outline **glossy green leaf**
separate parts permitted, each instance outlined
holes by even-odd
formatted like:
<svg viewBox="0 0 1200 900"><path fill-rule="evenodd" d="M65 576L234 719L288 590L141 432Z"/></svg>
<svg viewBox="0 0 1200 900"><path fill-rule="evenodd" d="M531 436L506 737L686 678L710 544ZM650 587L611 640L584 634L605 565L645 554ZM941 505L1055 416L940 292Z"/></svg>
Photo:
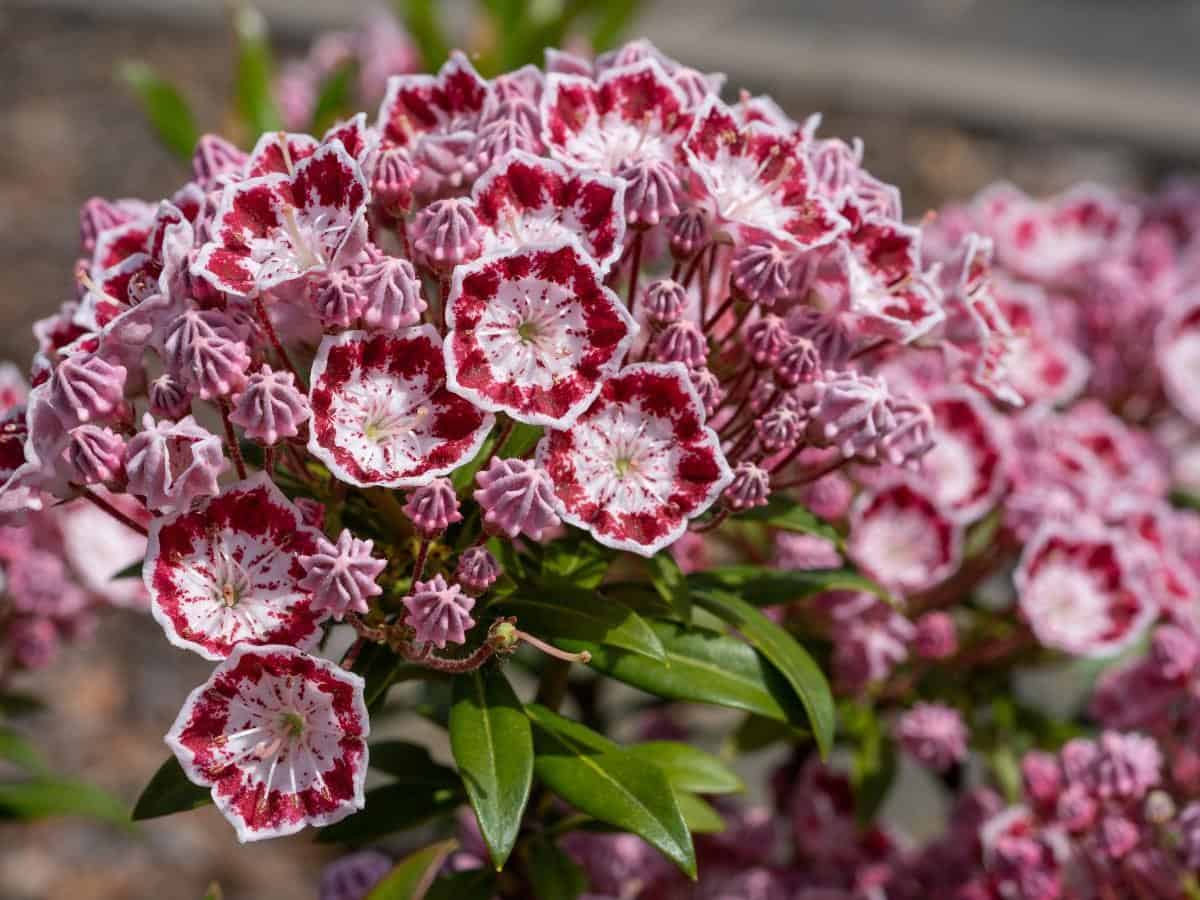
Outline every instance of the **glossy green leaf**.
<svg viewBox="0 0 1200 900"><path fill-rule="evenodd" d="M744 791L744 785L740 778L715 756L685 743L670 741L654 741L631 745L627 748L629 752L661 768L674 789L700 794L723 794Z"/></svg>
<svg viewBox="0 0 1200 900"><path fill-rule="evenodd" d="M44 774L47 769L39 753L22 735L11 729L0 726L0 759L8 762L28 772L39 774Z"/></svg>
<svg viewBox="0 0 1200 900"><path fill-rule="evenodd" d="M326 131L350 110L352 102L351 94L355 78L358 71L357 66L352 63L347 63L338 67L323 80L316 100L310 126L310 132L320 135Z"/></svg>
<svg viewBox="0 0 1200 900"><path fill-rule="evenodd" d="M235 87L238 110L249 131L258 134L281 129L282 125L272 92L273 62L265 20L259 11L249 6L239 6L233 12L233 25L237 43L237 63Z"/></svg>
<svg viewBox="0 0 1200 900"><path fill-rule="evenodd" d="M408 783L428 787L454 789L459 783L459 777L453 770L434 761L426 747L414 743L402 741L382 741L370 745L369 752L370 767L393 777L393 783Z"/></svg>
<svg viewBox="0 0 1200 900"><path fill-rule="evenodd" d="M525 456L540 440L544 431L542 427L516 422L513 427L507 439L496 455L502 458L517 458Z"/></svg>
<svg viewBox="0 0 1200 900"><path fill-rule="evenodd" d="M664 601L677 613L680 620L686 623L691 620L692 610L690 588L683 572L669 551L662 551L646 560L650 573L650 580L655 590Z"/></svg>
<svg viewBox="0 0 1200 900"><path fill-rule="evenodd" d="M587 889L587 878L582 868L552 842L543 838L538 838L530 842L528 869L533 890L533 900L575 900Z"/></svg>
<svg viewBox="0 0 1200 900"><path fill-rule="evenodd" d="M710 834L719 833L725 829L725 822L716 810L707 802L694 794L676 789L676 800L687 827L694 834Z"/></svg>
<svg viewBox="0 0 1200 900"><path fill-rule="evenodd" d="M737 520L761 522L775 528L788 531L819 536L840 544L841 537L835 528L815 515L804 506L786 495L777 493L771 496L766 505L745 511L737 514Z"/></svg>
<svg viewBox="0 0 1200 900"><path fill-rule="evenodd" d="M427 892L425 900L493 900L497 893L496 884L497 878L495 873L487 868L476 869L444 875L436 880Z"/></svg>
<svg viewBox="0 0 1200 900"><path fill-rule="evenodd" d="M413 852L398 862L379 884L375 886L367 896L366 900L425 900L446 858L457 846L457 841L451 839L433 844Z"/></svg>
<svg viewBox="0 0 1200 900"><path fill-rule="evenodd" d="M191 810L210 804L212 800L209 788L196 785L189 780L175 757L171 756L158 769L137 800L132 813L132 819L136 821L158 817Z"/></svg>
<svg viewBox="0 0 1200 900"><path fill-rule="evenodd" d="M658 767L649 765L585 726L562 717L534 703L526 709L535 726L535 770L538 778L563 799L582 812L642 837L694 879L696 871L696 858L690 835L666 776Z"/></svg>
<svg viewBox="0 0 1200 900"><path fill-rule="evenodd" d="M461 788L450 789L432 786L421 787L408 783L393 783L367 791L365 808L343 820L321 830L317 838L318 842L331 843L363 844L392 833L407 829L452 812L461 804L464 798Z"/></svg>
<svg viewBox="0 0 1200 900"><path fill-rule="evenodd" d="M455 679L453 701L448 722L451 746L458 769L495 869L503 867L516 841L532 784L533 766L533 743L531 726L518 698L499 667L489 666Z"/></svg>
<svg viewBox="0 0 1200 900"><path fill-rule="evenodd" d="M733 626L778 669L796 692L807 711L814 737L823 755L827 755L832 747L836 723L834 704L828 681L804 647L756 608L739 597L726 591L701 591L694 595L695 602Z"/></svg>
<svg viewBox="0 0 1200 900"><path fill-rule="evenodd" d="M831 590L852 590L869 592L882 596L887 592L869 578L850 568L819 570L780 570L751 565L730 565L688 575L688 583L693 591L707 588L724 589L735 593L753 606L760 607L791 603Z"/></svg>
<svg viewBox="0 0 1200 900"><path fill-rule="evenodd" d="M781 741L793 742L812 735L808 730L795 728L785 723L749 713L729 738L729 745L735 754L744 754L757 752Z"/></svg>
<svg viewBox="0 0 1200 900"><path fill-rule="evenodd" d="M149 66L140 62L130 61L122 64L118 71L119 77L138 99L149 123L164 146L180 159L186 160L190 159L200 135L193 115L188 103L177 88L154 72Z"/></svg>
<svg viewBox="0 0 1200 900"><path fill-rule="evenodd" d="M664 647L666 662L658 662L649 658L593 643L565 641L562 646L572 650L588 650L592 655L590 667L664 699L714 704L747 711L802 727L807 722L804 709L787 681L750 646L734 638L699 629L687 629L675 624L659 622L652 626Z"/></svg>
<svg viewBox="0 0 1200 900"><path fill-rule="evenodd" d="M616 647L660 661L664 660L664 650L658 637L648 623L626 606L590 590L557 589L552 593L534 593L524 590L508 598L496 607L498 614L516 616L521 629L551 642L563 639L581 640Z"/></svg>
<svg viewBox="0 0 1200 900"><path fill-rule="evenodd" d="M129 827L131 823L122 803L106 791L84 783L51 777L42 777L26 781L0 783L0 819L13 818L24 821L61 816L73 816L99 820Z"/></svg>
<svg viewBox="0 0 1200 900"><path fill-rule="evenodd" d="M593 589L599 587L615 557L615 551L600 544L585 533L572 531L568 536L544 545L539 584L544 587L554 589Z"/></svg>

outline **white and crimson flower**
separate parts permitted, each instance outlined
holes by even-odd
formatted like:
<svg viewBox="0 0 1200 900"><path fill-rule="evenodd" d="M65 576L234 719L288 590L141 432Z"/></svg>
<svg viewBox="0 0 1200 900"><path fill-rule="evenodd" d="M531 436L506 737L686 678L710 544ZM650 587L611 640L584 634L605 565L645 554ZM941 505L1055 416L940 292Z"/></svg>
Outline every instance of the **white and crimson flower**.
<svg viewBox="0 0 1200 900"><path fill-rule="evenodd" d="M469 140L491 95L491 87L476 71L464 54L455 50L436 75L422 74L397 75L389 78L386 93L380 109L377 125L384 146L413 149L420 140L463 137Z"/></svg>
<svg viewBox="0 0 1200 900"><path fill-rule="evenodd" d="M852 510L847 550L853 560L880 583L901 594L915 593L938 584L958 568L962 552L962 529L926 493L906 481L897 482L861 496Z"/></svg>
<svg viewBox="0 0 1200 900"><path fill-rule="evenodd" d="M316 552L319 533L304 525L302 516L263 472L231 486L193 510L152 521L142 576L151 597L151 612L172 644L213 660L225 659L239 644L281 644L307 648L314 645L327 612L315 610L311 592L300 584L306 573L299 559Z"/></svg>
<svg viewBox="0 0 1200 900"><path fill-rule="evenodd" d="M293 834L308 825L323 826L337 822L365 805L364 787L368 758L369 719L363 696L364 683L359 676L288 646L251 647L242 645L216 667L207 682L192 691L164 739L194 784L210 787L214 804L234 827L242 843Z"/></svg>
<svg viewBox="0 0 1200 900"><path fill-rule="evenodd" d="M484 254L539 244L553 243L574 237L598 264L604 274L620 257L625 230L622 182L617 178L592 172L574 171L556 161L513 150L496 162L475 184L472 193L477 217L484 230Z"/></svg>
<svg viewBox="0 0 1200 900"><path fill-rule="evenodd" d="M365 210L368 197L367 183L357 163L347 153L339 141L332 141L299 163L291 174L275 172L225 187L211 228L215 239L202 247L193 266L194 273L210 282L216 289L248 297L299 278L311 272L334 269L355 261L366 241Z"/></svg>
<svg viewBox="0 0 1200 900"><path fill-rule="evenodd" d="M782 132L756 122L746 125L740 124L734 112L714 97L701 106L684 144L688 162L704 186L720 218L739 227L764 231L801 249L811 249L828 244L846 231L849 225L828 200L815 193L802 135Z"/></svg>
<svg viewBox="0 0 1200 900"><path fill-rule="evenodd" d="M547 432L537 447L537 463L550 474L561 518L592 533L599 543L649 556L672 543L685 532L688 520L707 510L733 478L715 433L704 425L704 409L683 365L677 364L633 364L605 383L593 404L569 430Z"/></svg>
<svg viewBox="0 0 1200 900"><path fill-rule="evenodd" d="M313 363L310 394L312 413L308 450L328 466L337 479L359 486L416 487L448 473L475 456L493 425L495 418L447 389L445 360L441 339L434 328L425 324L388 335L352 331L324 338Z"/></svg>
<svg viewBox="0 0 1200 900"><path fill-rule="evenodd" d="M1006 484L1006 449L993 426L990 410L968 389L952 389L942 391L930 398L929 405L934 417L933 445L920 460L923 483L940 506L961 522L969 523L983 516L999 501Z"/></svg>
<svg viewBox="0 0 1200 900"><path fill-rule="evenodd" d="M1073 654L1088 656L1108 656L1133 643L1158 613L1146 585L1136 576L1135 565L1119 542L1124 539L1107 531L1083 532L1066 524L1048 523L1038 532L1024 550L1014 577L1020 610L1042 645Z"/></svg>
<svg viewBox="0 0 1200 900"><path fill-rule="evenodd" d="M1088 359L1071 340L1058 334L1045 292L1038 286L993 277L990 288L1000 311L1014 331L1009 341L1008 381L1027 403L1065 404L1075 399L1086 385L1091 369Z"/></svg>
<svg viewBox="0 0 1200 900"><path fill-rule="evenodd" d="M1200 423L1200 392L1196 388L1200 374L1200 294L1183 303L1163 322L1159 329L1156 341L1157 361L1166 391L1176 409L1193 423Z"/></svg>
<svg viewBox="0 0 1200 900"><path fill-rule="evenodd" d="M680 144L686 136L691 121L684 111L686 102L682 92L654 59L647 58L635 63L606 70L595 81L582 76L553 73L548 76L541 101L542 139L552 155L570 165L607 174L616 174L624 167L657 163L675 164Z"/></svg>
<svg viewBox="0 0 1200 900"><path fill-rule="evenodd" d="M488 411L502 411L525 423L567 427L595 398L603 381L616 373L638 329L634 321L617 296L603 284L602 276L589 256L572 241L532 247L487 257L471 265L456 267L447 305L446 370L449 389Z"/></svg>

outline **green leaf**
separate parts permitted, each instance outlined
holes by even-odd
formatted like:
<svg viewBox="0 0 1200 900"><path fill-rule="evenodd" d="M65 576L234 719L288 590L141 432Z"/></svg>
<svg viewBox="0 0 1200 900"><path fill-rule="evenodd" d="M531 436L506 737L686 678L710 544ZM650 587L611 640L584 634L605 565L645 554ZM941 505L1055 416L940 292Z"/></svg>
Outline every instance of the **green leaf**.
<svg viewBox="0 0 1200 900"><path fill-rule="evenodd" d="M654 741L632 745L627 748L628 752L657 766L664 771L673 788L682 791L700 794L722 794L740 792L745 787L740 778L715 756L684 743L669 741Z"/></svg>
<svg viewBox="0 0 1200 900"><path fill-rule="evenodd" d="M59 816L75 816L110 822L128 828L131 823L121 802L106 791L84 783L50 777L43 777L27 781L0 783L0 818L13 818L26 821Z"/></svg>
<svg viewBox="0 0 1200 900"><path fill-rule="evenodd" d="M351 61L338 67L324 79L317 97L311 121L310 131L318 135L324 133L351 107L351 90L358 67Z"/></svg>
<svg viewBox="0 0 1200 900"><path fill-rule="evenodd" d="M615 551L600 544L584 533L573 531L569 536L552 542L544 546L539 584L546 587L557 588L595 589L601 584L616 555Z"/></svg>
<svg viewBox="0 0 1200 900"><path fill-rule="evenodd" d="M146 64L134 61L127 61L118 68L119 77L139 100L149 123L164 146L180 159L186 160L190 159L200 135L197 125L188 103L176 87L158 75Z"/></svg>
<svg viewBox="0 0 1200 900"><path fill-rule="evenodd" d="M0 726L0 760L5 760L28 772L36 774L46 774L46 767L39 753L23 736L13 730Z"/></svg>
<svg viewBox="0 0 1200 900"><path fill-rule="evenodd" d="M365 809L319 831L317 841L323 843L363 844L392 833L410 828L454 811L464 800L461 788L450 789L431 785L420 786L398 781L367 791Z"/></svg>
<svg viewBox="0 0 1200 900"><path fill-rule="evenodd" d="M449 721L449 732L453 754L493 864L497 870L502 869L516 841L531 787L533 770L533 742L530 724L515 693L499 667L489 666L455 679L453 700Z"/></svg>
<svg viewBox="0 0 1200 900"><path fill-rule="evenodd" d="M365 900L424 900L446 858L457 846L457 841L452 839L433 844L413 852L398 862L384 879L370 891Z"/></svg>
<svg viewBox="0 0 1200 900"><path fill-rule="evenodd" d="M835 528L815 515L804 506L786 495L779 493L771 495L766 505L748 510L736 515L736 520L760 522L779 529L822 537L840 545L841 537Z"/></svg>
<svg viewBox="0 0 1200 900"><path fill-rule="evenodd" d="M600 5L601 15L592 33L591 44L595 51L599 52L612 48L616 43L635 15L642 0L608 0Z"/></svg>
<svg viewBox="0 0 1200 900"><path fill-rule="evenodd" d="M840 708L843 727L853 744L850 773L855 796L856 817L861 825L872 822L887 796L897 771L897 763L894 745L872 708L866 705L846 702Z"/></svg>
<svg viewBox="0 0 1200 900"><path fill-rule="evenodd" d="M780 741L792 742L812 734L806 730L796 729L785 723L749 713L729 738L729 745L736 754L753 753L764 749Z"/></svg>
<svg viewBox="0 0 1200 900"><path fill-rule="evenodd" d="M195 809L209 804L213 801L209 789L192 783L187 777L177 759L172 755L163 763L143 790L133 809L132 820L137 821Z"/></svg>
<svg viewBox="0 0 1200 900"><path fill-rule="evenodd" d="M449 56L449 47L440 21L439 12L442 0L396 0L397 9L403 20L406 29L416 43L421 55L425 71L435 71Z"/></svg>
<svg viewBox="0 0 1200 900"><path fill-rule="evenodd" d="M513 427L508 438L497 454L502 458L510 458L523 457L536 445L543 435L543 427L517 422Z"/></svg>
<svg viewBox="0 0 1200 900"><path fill-rule="evenodd" d="M496 874L487 867L445 875L437 879L426 894L425 900L492 900L496 895Z"/></svg>
<svg viewBox="0 0 1200 900"><path fill-rule="evenodd" d="M885 590L862 574L850 568L819 570L776 570L748 564L739 564L720 567L688 576L688 583L693 591L708 588L724 589L735 593L754 606L759 607L791 603L831 590L859 590L885 596Z"/></svg>
<svg viewBox="0 0 1200 900"><path fill-rule="evenodd" d="M372 768L394 777L393 783L405 783L436 788L455 789L459 783L459 777L453 770L434 761L426 747L406 741L382 741L369 746L369 761Z"/></svg>
<svg viewBox="0 0 1200 900"><path fill-rule="evenodd" d="M576 900L587 888L587 878L582 868L552 842L543 838L536 838L529 844L529 873L532 884L534 900Z"/></svg>
<svg viewBox="0 0 1200 900"><path fill-rule="evenodd" d="M535 770L539 778L553 791L580 811L642 837L694 879L696 872L696 858L690 835L665 774L655 766L649 766L608 739L537 704L525 708L535 726Z"/></svg>
<svg viewBox="0 0 1200 900"><path fill-rule="evenodd" d="M686 622L691 621L692 605L689 586L685 577L678 564L669 551L663 551L645 560L650 572L650 580L656 592L678 615L681 621Z"/></svg>
<svg viewBox="0 0 1200 900"><path fill-rule="evenodd" d="M652 626L664 647L666 661L662 662L597 644L582 642L562 642L569 650L588 650L592 655L590 667L652 694L671 700L706 703L740 709L801 727L807 723L804 710L793 690L776 669L764 660L753 648L734 638L698 629L687 629L675 624L659 622Z"/></svg>
<svg viewBox="0 0 1200 900"><path fill-rule="evenodd" d="M823 755L827 755L832 748L836 719L833 698L826 678L807 651L792 637L753 606L733 594L723 591L701 591L694 595L697 604L723 619L735 628L779 670L795 690L808 714L814 736Z"/></svg>
<svg viewBox="0 0 1200 900"><path fill-rule="evenodd" d="M689 830L694 834L710 834L719 833L725 829L725 821L710 804L701 798L686 791L676 790L675 795L680 811Z"/></svg>
<svg viewBox="0 0 1200 900"><path fill-rule="evenodd" d="M135 577L141 579L144 567L144 560L139 560L122 569L110 578L110 581L119 579Z"/></svg>
<svg viewBox="0 0 1200 900"><path fill-rule="evenodd" d="M237 43L237 65L235 87L238 111L249 130L255 134L278 130L283 126L272 94L273 62L265 20L258 10L250 6L238 6L233 13L233 26Z"/></svg>
<svg viewBox="0 0 1200 900"><path fill-rule="evenodd" d="M522 630L551 641L562 639L581 640L620 648L662 662L664 658L664 650L660 640L648 623L630 609L592 590L556 591L551 595L520 592L504 600L497 608L498 615L515 615Z"/></svg>

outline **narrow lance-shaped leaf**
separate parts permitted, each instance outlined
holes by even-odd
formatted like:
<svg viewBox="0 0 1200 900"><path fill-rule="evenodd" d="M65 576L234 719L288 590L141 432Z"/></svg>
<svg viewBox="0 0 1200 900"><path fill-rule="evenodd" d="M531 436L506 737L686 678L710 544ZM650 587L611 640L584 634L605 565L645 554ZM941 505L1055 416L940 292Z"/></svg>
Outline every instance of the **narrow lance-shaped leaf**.
<svg viewBox="0 0 1200 900"><path fill-rule="evenodd" d="M744 785L740 778L718 758L688 744L672 741L654 741L630 745L627 751L657 766L664 771L673 787L685 791L701 794L723 794L744 791Z"/></svg>
<svg viewBox="0 0 1200 900"><path fill-rule="evenodd" d="M724 821L717 811L707 802L694 794L675 788L676 800L689 830L694 834L711 834L718 833L724 830L725 825Z"/></svg>
<svg viewBox="0 0 1200 900"><path fill-rule="evenodd" d="M144 63L131 61L122 64L118 71L119 77L138 98L149 123L164 146L181 160L189 159L200 136L194 117L186 100L176 87L161 77Z"/></svg>
<svg viewBox="0 0 1200 900"><path fill-rule="evenodd" d="M657 766L649 765L594 731L535 704L525 707L535 726L535 771L539 778L555 793L582 812L640 836L674 862L691 877L696 877L696 858L690 835L666 776Z"/></svg>
<svg viewBox="0 0 1200 900"><path fill-rule="evenodd" d="M664 651L660 640L648 623L627 607L616 601L602 597L593 591L558 589L551 593L534 593L528 589L508 598L496 609L500 615L515 615L522 629L552 642L561 639L583 640L617 647L660 661L664 660Z"/></svg>
<svg viewBox="0 0 1200 900"><path fill-rule="evenodd" d="M798 601L830 590L847 590L864 591L885 597L886 591L870 579L851 568L804 570L775 570L753 565L730 565L688 575L688 584L694 591L709 588L725 589L736 594L756 607L772 606Z"/></svg>
<svg viewBox="0 0 1200 900"><path fill-rule="evenodd" d="M273 64L265 20L259 11L249 6L239 6L233 13L233 22L237 43L236 95L239 113L249 129L256 134L280 129L282 125L273 94Z"/></svg>
<svg viewBox="0 0 1200 900"><path fill-rule="evenodd" d="M833 698L826 678L807 651L794 638L751 605L737 596L725 591L701 591L694 595L696 603L726 621L735 628L778 669L796 692L807 711L814 736L823 755L827 755L832 747L836 721Z"/></svg>
<svg viewBox="0 0 1200 900"><path fill-rule="evenodd" d="M684 574L669 551L663 551L646 560L652 585L661 598L677 613L679 618L686 623L691 619L692 608L689 585Z"/></svg>
<svg viewBox="0 0 1200 900"><path fill-rule="evenodd" d="M0 783L0 819L34 820L60 816L75 816L104 821L126 827L132 825L121 802L100 788L80 782L50 777L41 777L27 781Z"/></svg>
<svg viewBox="0 0 1200 900"><path fill-rule="evenodd" d="M498 870L503 867L516 841L531 787L533 771L533 742L530 724L515 693L499 667L490 666L455 679L453 703L450 711L449 732L453 754L493 864Z"/></svg>
<svg viewBox="0 0 1200 900"><path fill-rule="evenodd" d="M13 730L0 726L0 760L4 760L28 772L39 774L44 774L46 770L45 764L36 749L22 736Z"/></svg>
<svg viewBox="0 0 1200 900"><path fill-rule="evenodd" d="M415 851L398 862L384 879L370 891L365 900L424 900L446 858L457 846L456 840L446 840Z"/></svg>
<svg viewBox="0 0 1200 900"><path fill-rule="evenodd" d="M131 818L136 821L158 817L199 808L212 802L210 790L191 782L175 757L171 756L158 769L137 800Z"/></svg>
<svg viewBox="0 0 1200 900"><path fill-rule="evenodd" d="M753 508L737 514L737 520L760 522L782 530L815 535L841 544L841 537L835 528L815 515L804 506L786 495L777 493L772 495L765 506Z"/></svg>
<svg viewBox="0 0 1200 900"><path fill-rule="evenodd" d="M533 900L576 900L587 888L586 874L569 856L549 840L539 837L529 843L529 871L533 889Z"/></svg>

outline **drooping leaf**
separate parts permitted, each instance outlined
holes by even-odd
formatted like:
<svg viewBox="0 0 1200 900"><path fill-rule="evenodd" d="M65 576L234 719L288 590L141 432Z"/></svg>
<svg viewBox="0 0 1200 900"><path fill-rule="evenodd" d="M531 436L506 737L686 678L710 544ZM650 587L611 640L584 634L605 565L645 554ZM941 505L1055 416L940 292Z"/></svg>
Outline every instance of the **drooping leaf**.
<svg viewBox="0 0 1200 900"><path fill-rule="evenodd" d="M46 767L39 753L22 735L11 729L0 726L0 760L4 760L28 772L36 774L42 774L46 773Z"/></svg>
<svg viewBox="0 0 1200 900"><path fill-rule="evenodd" d="M675 794L677 803L689 830L694 834L708 834L719 833L725 829L725 822L719 814L709 803L692 793L676 789Z"/></svg>
<svg viewBox="0 0 1200 900"><path fill-rule="evenodd" d="M587 878L581 867L552 842L544 838L537 838L530 842L528 867L533 889L533 900L576 900L587 888Z"/></svg>
<svg viewBox="0 0 1200 900"><path fill-rule="evenodd" d="M351 104L351 91L358 68L352 61L339 66L325 78L321 85L314 108L309 131L319 135L327 130L349 111Z"/></svg>
<svg viewBox="0 0 1200 900"><path fill-rule="evenodd" d="M200 135L193 115L189 105L179 90L172 84L157 74L146 64L134 61L127 61L121 65L118 71L119 77L138 99L149 123L164 146L177 157L184 160L190 159Z"/></svg>
<svg viewBox="0 0 1200 900"><path fill-rule="evenodd" d="M753 606L728 591L700 591L694 595L695 602L733 626L778 669L796 692L807 711L813 734L823 755L831 751L836 724L835 708L828 681L807 650L790 635Z"/></svg>
<svg viewBox="0 0 1200 900"><path fill-rule="evenodd" d="M735 593L753 606L762 607L794 602L831 590L848 590L865 591L882 596L887 593L872 580L850 568L818 570L776 570L753 565L728 565L688 575L688 583L693 591L710 588L723 589Z"/></svg>
<svg viewBox="0 0 1200 900"><path fill-rule="evenodd" d="M494 866L498 870L503 867L516 841L532 784L533 764L532 729L519 700L500 668L489 666L455 679L453 704L450 711L449 732L454 758Z"/></svg>
<svg viewBox="0 0 1200 900"><path fill-rule="evenodd" d="M669 551L662 551L646 560L652 585L661 598L677 613L680 620L686 623L691 620L692 608L689 586L683 572Z"/></svg>
<svg viewBox="0 0 1200 900"><path fill-rule="evenodd" d="M803 727L806 723L805 710L788 682L750 646L734 638L699 629L688 629L673 623L657 622L652 627L665 648L665 662L658 662L649 658L602 645L584 642L564 641L562 646L571 650L588 650L592 656L590 664L592 668L657 696L672 700L706 703L740 709Z"/></svg>
<svg viewBox="0 0 1200 900"><path fill-rule="evenodd" d="M190 782L176 758L172 755L158 769L137 800L132 813L132 819L136 821L158 817L191 810L210 804L212 800L209 789Z"/></svg>
<svg viewBox="0 0 1200 900"><path fill-rule="evenodd" d="M278 130L283 126L272 93L273 61L265 21L258 9L244 5L236 8L233 14L233 27L237 43L237 63L235 86L238 112L249 130L255 134Z"/></svg>
<svg viewBox="0 0 1200 900"><path fill-rule="evenodd" d="M393 777L393 783L406 783L437 788L454 789L460 780L453 770L434 761L426 747L414 743L402 741L382 741L370 745L369 752L370 767Z"/></svg>
<svg viewBox="0 0 1200 900"><path fill-rule="evenodd" d="M535 726L535 770L540 780L558 795L580 811L642 837L694 879L696 871L696 860L691 838L666 775L656 766L647 764L596 732L533 703L525 708Z"/></svg>
<svg viewBox="0 0 1200 900"><path fill-rule="evenodd" d="M828 523L822 520L800 503L784 494L778 493L771 496L766 505L748 510L737 514L737 520L761 522L775 528L822 537L840 545L841 538L836 529Z"/></svg>
<svg viewBox="0 0 1200 900"><path fill-rule="evenodd" d="M398 862L379 884L375 886L367 896L367 900L424 900L446 858L457 846L457 841L452 839L433 844L413 852Z"/></svg>
<svg viewBox="0 0 1200 900"><path fill-rule="evenodd" d="M812 734L808 731L797 729L785 723L754 714L748 714L729 738L729 745L736 754L754 753L781 741L794 741Z"/></svg>
<svg viewBox="0 0 1200 900"><path fill-rule="evenodd" d="M740 778L715 756L685 743L670 741L653 741L631 745L627 748L628 752L657 766L664 771L674 789L700 794L723 794L744 791L744 785Z"/></svg>
<svg viewBox="0 0 1200 900"><path fill-rule="evenodd" d="M345 843L355 845L366 843L389 834L410 828L451 812L462 803L464 796L460 788L422 787L407 783L393 783L367 791L365 808L343 820L321 830L317 838L320 843Z"/></svg>
<svg viewBox="0 0 1200 900"><path fill-rule="evenodd" d="M551 642L562 639L582 640L616 647L660 661L664 660L664 651L660 640L648 623L626 606L590 590L557 589L552 593L535 593L524 590L506 599L496 608L499 614L516 616L521 629Z"/></svg>
<svg viewBox="0 0 1200 900"><path fill-rule="evenodd" d="M425 900L492 900L496 895L496 874L487 867L440 876L432 885L426 895Z"/></svg>
<svg viewBox="0 0 1200 900"><path fill-rule="evenodd" d="M0 819L11 818L24 821L63 816L73 816L104 821L128 828L131 824L123 804L109 793L86 783L52 777L41 777L26 781L0 783Z"/></svg>

